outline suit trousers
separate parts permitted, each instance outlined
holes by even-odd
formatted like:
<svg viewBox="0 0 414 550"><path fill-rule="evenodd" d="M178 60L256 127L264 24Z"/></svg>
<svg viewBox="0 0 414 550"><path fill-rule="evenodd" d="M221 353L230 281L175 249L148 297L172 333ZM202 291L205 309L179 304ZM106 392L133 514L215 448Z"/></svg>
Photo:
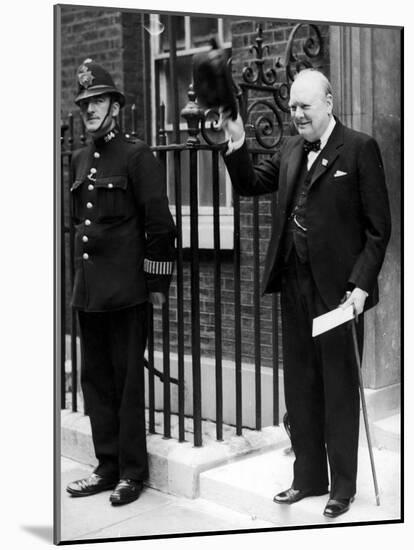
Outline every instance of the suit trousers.
<svg viewBox="0 0 414 550"><path fill-rule="evenodd" d="M330 498L350 498L356 493L356 485L359 429L359 395L358 374L353 345L351 327L349 323L337 327L315 338L312 337L312 319L328 311L315 285L310 264L301 262L293 247L288 259L282 282L281 302L285 398L291 433L292 448L295 454L293 489L328 489L328 459L330 474ZM358 342L362 355L363 327L362 316L358 316Z"/></svg>
<svg viewBox="0 0 414 550"><path fill-rule="evenodd" d="M93 313L78 311L81 341L82 359L81 382L85 404L85 411L90 418L94 448L98 463L94 472L102 476L117 479L145 480L148 476L146 441L144 378L144 353L147 337L147 303L117 311Z"/></svg>

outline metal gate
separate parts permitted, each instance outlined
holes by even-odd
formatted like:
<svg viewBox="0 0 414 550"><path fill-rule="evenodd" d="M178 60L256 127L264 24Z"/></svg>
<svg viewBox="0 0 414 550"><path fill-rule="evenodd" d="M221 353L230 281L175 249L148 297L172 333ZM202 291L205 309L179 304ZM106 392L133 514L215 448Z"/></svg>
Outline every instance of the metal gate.
<svg viewBox="0 0 414 550"><path fill-rule="evenodd" d="M218 113L212 111L205 113L197 106L195 94L190 84L187 105L179 111L174 65L176 59L173 46L170 55L170 64L172 103L175 107L174 120L174 143L167 144L163 108L160 115L157 143L152 149L162 163L166 173L169 165L170 186L175 195L175 216L178 233L176 269L173 284L175 292L157 312L149 305L148 378L148 425L150 433L155 433L155 377L162 379L162 431L165 438L172 437L171 422L172 412L171 399L172 387L177 392L176 407L178 418L178 441L186 439L186 391L185 360L191 360L192 397L192 424L195 446L202 446L203 395L202 372L203 355L200 344L200 270L198 176L200 154L209 155L212 169L208 175L212 188L213 246L209 260L213 267L214 286L212 304L214 323L214 385L215 411L216 439L223 440L223 365L222 264L224 252L221 248L219 170L220 156L226 145L222 142L217 125ZM245 123L249 148L254 160L274 152L289 129L287 101L294 72L311 65L313 59L320 60L323 54L321 32L317 26L300 24L294 27L289 38L283 64L279 59L273 68L265 69L263 30L259 24L253 50L256 56L242 74L241 81L234 86L241 113ZM242 297L247 285L252 292L254 335L252 345L254 349L254 429L262 429L262 345L261 322L263 300L260 291L260 264L263 245L268 239L269 219L274 213L277 197L242 199L233 191L233 243L231 254L233 277L233 312L234 348L232 352L234 371L235 424L237 436L243 431L242 372ZM62 217L61 242L62 259L61 332L62 343L61 364L61 407L78 411L78 365L76 317L68 305L74 270L73 251L74 230L68 210L68 194L71 178L70 164L75 142L82 146L87 142L83 127L75 140L74 118L71 113L61 128L61 168L62 200L60 205ZM280 323L278 297L270 297L271 353L272 392L272 423L279 425ZM250 212L252 217L251 245L252 281L245 282L241 276L242 251L241 242L246 236L242 221L243 212ZM182 183L183 170L188 170L189 188L190 248L183 246ZM191 328L191 357L185 355L185 284L184 275L186 268L190 274L191 300L190 324ZM137 108L134 104L124 109L124 118L119 121L121 129L129 118L128 132L136 137ZM177 373L171 377L171 308L176 316L176 329L174 333ZM180 144L179 115L186 121L188 136L186 142ZM156 367L154 354L157 349L162 350L162 370ZM267 200L269 212L264 224L261 220L261 209ZM174 37L174 19L169 17L169 36ZM303 38L297 39L306 26L307 31ZM294 52L299 43L301 50L299 55ZM183 163L183 155L188 155L188 163ZM157 331L154 322L162 328Z"/></svg>

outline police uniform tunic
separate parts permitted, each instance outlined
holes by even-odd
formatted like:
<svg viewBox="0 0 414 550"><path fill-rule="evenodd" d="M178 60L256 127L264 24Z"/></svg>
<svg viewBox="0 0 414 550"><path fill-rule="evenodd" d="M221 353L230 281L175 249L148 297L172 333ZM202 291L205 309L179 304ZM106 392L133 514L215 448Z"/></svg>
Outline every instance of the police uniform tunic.
<svg viewBox="0 0 414 550"><path fill-rule="evenodd" d="M147 311L146 304L149 292L167 292L173 271L175 227L168 205L162 168L147 145L139 140L123 134L116 128L75 153L73 158L72 213L75 226L75 273L72 303L78 312L82 350L82 369L81 380L86 412L90 418L95 452L98 462L95 472L103 477L117 479L145 480L148 476L145 419L144 370L143 361L147 335Z"/></svg>
<svg viewBox="0 0 414 550"><path fill-rule="evenodd" d="M162 169L147 145L138 139L125 135L115 129L74 155L73 164L74 182L71 189L75 230L75 277L72 303L75 308L92 312L116 310L145 302L149 291L167 292L173 268L175 226L169 211Z"/></svg>

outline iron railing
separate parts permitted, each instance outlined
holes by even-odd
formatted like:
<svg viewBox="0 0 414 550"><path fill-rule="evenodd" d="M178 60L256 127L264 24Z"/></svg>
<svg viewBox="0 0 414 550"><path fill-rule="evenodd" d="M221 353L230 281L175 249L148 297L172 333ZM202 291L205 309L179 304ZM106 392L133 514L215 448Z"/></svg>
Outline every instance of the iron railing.
<svg viewBox="0 0 414 550"><path fill-rule="evenodd" d="M178 441L185 441L185 420L190 406L185 397L186 384L185 373L185 346L184 271L189 266L191 290L191 336L192 410L194 446L202 446L203 395L202 372L203 361L200 344L200 269L198 183L197 179L199 156L202 152L211 156L212 170L208 177L212 188L213 249L211 259L213 266L214 294L212 298L214 317L214 372L216 439L223 440L223 348L222 334L223 324L221 292L223 251L221 247L219 188L219 170L220 154L227 145L216 141L218 113L202 111L197 104L195 94L190 85L187 104L181 111L181 117L187 122L187 140L180 144L180 138L176 80L172 77L170 91L175 112L172 143L167 144L164 107L160 109L157 145L151 147L163 165L167 176L167 155L173 162L173 187L175 195L175 216L178 233L176 271L173 284L176 288L175 298L169 297L159 312L148 306L149 334L147 360L148 380L149 433L155 433L155 376L159 376L163 381L162 404L164 437L171 438L171 384L177 384ZM263 154L271 154L279 144L286 130L286 118L288 94L294 71L310 64L309 58L321 56L322 39L318 28L309 24L309 35L303 42L304 57L293 53L295 35L304 25L297 25L292 31L285 57L285 79L279 80L275 69L264 70L263 34L260 25L254 48L256 71L251 65L243 71L242 81L234 86L248 133L250 148L254 162ZM253 287L254 349L254 387L255 429L262 429L262 381L261 326L262 304L260 290L260 257L262 246L260 215L261 198L242 199L233 191L233 242L232 255L234 283L233 287L234 373L235 418L236 434L241 435L243 430L242 345L242 294L246 288ZM61 271L63 292L61 297L62 325L62 377L61 400L63 409L68 406L74 411L78 411L78 365L76 349L77 326L74 312L67 312L68 296L73 280L73 227L68 209L71 175L70 162L75 141L74 116L69 114L66 124L62 125L61 146L62 201L61 205L63 225L61 233L62 261ZM279 408L280 326L278 298L274 295L271 300L272 354L272 420L274 425L279 425ZM241 279L241 239L246 230L241 223L241 207L252 211L252 284ZM187 259L183 245L182 178L184 169L189 170L190 194L190 252ZM171 328L170 324L171 304L176 314L175 350L177 359L177 378L171 378ZM130 126L129 133L137 136L137 108L133 105L122 110ZM66 334L69 340L71 363L70 380L65 380ZM161 374L155 367L155 349L162 350L163 369ZM81 124L77 143L82 146L86 143L85 131ZM161 318L161 334L157 333L153 320ZM171 72L173 76L175 54L172 40ZM271 212L274 212L276 197L271 198ZM171 38L175 34L171 20L169 27ZM183 154L189 154L189 163L183 163ZM282 64L279 59L274 67L281 70ZM67 389L70 385L70 399L67 403ZM124 118L119 121L121 128L125 126Z"/></svg>

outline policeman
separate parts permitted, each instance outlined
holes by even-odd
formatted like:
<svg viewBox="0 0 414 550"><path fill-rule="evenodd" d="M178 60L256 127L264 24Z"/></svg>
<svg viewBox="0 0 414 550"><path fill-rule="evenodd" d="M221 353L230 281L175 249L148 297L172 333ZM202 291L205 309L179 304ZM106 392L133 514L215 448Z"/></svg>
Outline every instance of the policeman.
<svg viewBox="0 0 414 550"><path fill-rule="evenodd" d="M175 227L169 208L162 168L147 145L140 140L120 132L115 120L125 102L124 96L115 86L110 75L102 66L87 58L78 69L78 93L75 100L87 131L92 139L90 144L74 153L72 162L73 184L71 188L72 215L75 227L75 273L72 304L78 313L82 355L81 382L87 414L90 418L94 448L98 465L89 477L70 483L66 490L73 496L87 496L111 489L110 502L114 505L126 504L138 498L148 474L145 421L144 376L143 362L147 336L147 301L158 305L164 303L173 271Z"/></svg>

